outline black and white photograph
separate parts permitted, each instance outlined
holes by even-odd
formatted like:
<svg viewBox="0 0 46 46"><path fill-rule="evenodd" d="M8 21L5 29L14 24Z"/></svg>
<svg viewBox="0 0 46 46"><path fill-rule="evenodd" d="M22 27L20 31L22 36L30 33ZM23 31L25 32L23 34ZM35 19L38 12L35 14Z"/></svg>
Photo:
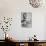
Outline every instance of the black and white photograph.
<svg viewBox="0 0 46 46"><path fill-rule="evenodd" d="M21 26L24 27L32 27L32 13L30 12L21 12Z"/></svg>
<svg viewBox="0 0 46 46"><path fill-rule="evenodd" d="M34 8L38 8L43 4L43 0L29 0L29 4Z"/></svg>

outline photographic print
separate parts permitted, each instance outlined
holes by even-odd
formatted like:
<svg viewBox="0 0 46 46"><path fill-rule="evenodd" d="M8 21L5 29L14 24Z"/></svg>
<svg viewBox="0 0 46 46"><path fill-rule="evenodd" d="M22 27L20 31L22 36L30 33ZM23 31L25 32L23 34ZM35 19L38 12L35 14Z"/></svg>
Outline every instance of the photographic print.
<svg viewBox="0 0 46 46"><path fill-rule="evenodd" d="M39 7L43 4L43 0L29 0L30 5L34 8L38 8Z"/></svg>
<svg viewBox="0 0 46 46"><path fill-rule="evenodd" d="M32 27L32 13L30 12L21 12L21 26L24 27Z"/></svg>

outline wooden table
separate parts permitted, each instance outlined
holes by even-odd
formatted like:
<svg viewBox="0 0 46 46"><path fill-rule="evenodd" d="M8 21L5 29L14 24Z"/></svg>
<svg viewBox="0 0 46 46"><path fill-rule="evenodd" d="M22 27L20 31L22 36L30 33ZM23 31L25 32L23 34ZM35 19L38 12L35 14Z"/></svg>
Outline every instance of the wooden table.
<svg viewBox="0 0 46 46"><path fill-rule="evenodd" d="M16 46L20 46L20 44L24 44L24 46L46 46L46 40L43 40L35 41L23 40L18 40L13 42L17 43L16 44Z"/></svg>
<svg viewBox="0 0 46 46"><path fill-rule="evenodd" d="M43 46L46 46L46 40L43 40L35 41L23 40L12 40L10 41L9 39L9 44L13 44L17 46L21 46L19 45L23 44L23 46L41 46L39 45Z"/></svg>

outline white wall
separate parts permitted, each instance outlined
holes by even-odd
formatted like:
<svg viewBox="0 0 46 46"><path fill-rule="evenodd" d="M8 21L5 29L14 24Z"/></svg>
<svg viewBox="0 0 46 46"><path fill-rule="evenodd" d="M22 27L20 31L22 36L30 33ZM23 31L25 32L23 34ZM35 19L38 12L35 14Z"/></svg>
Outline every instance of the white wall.
<svg viewBox="0 0 46 46"><path fill-rule="evenodd" d="M45 23L44 19L45 21L45 16L43 15L46 15L46 9L44 8L32 8L30 5L28 0L0 0L0 15L1 17L5 16L8 17L6 16L11 17L13 17L13 20L11 30L9 32L14 38L15 36L17 40L26 40L30 37L31 37L35 34L36 34L38 39L40 40L44 40L45 39L44 35L45 31L44 32L45 27L44 29ZM22 28L21 25L21 12L32 12L32 28ZM1 36L1 38L2 38L2 37Z"/></svg>
<svg viewBox="0 0 46 46"><path fill-rule="evenodd" d="M44 30L44 37L46 40L46 17L45 15L45 19Z"/></svg>

